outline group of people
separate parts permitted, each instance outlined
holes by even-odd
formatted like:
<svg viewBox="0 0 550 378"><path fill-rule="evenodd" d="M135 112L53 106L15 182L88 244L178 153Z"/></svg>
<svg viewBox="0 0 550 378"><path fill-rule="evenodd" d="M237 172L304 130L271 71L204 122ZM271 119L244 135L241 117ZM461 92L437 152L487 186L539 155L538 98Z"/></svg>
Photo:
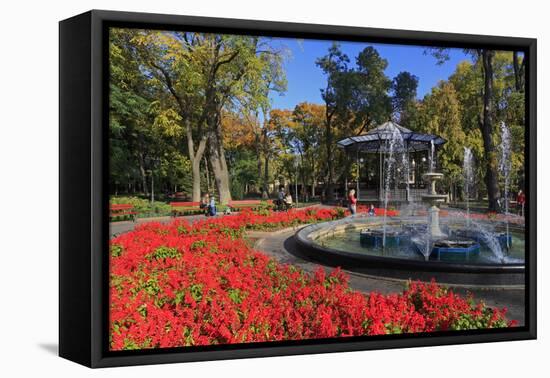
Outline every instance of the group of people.
<svg viewBox="0 0 550 378"><path fill-rule="evenodd" d="M290 209L293 205L293 200L290 192L286 193L283 184L279 188L278 196L275 202L275 210L281 211ZM200 206L206 216L215 216L217 213L216 204L214 195L206 193L201 200ZM355 195L355 189L350 189L347 197L348 208L352 216L356 214L357 210L357 198ZM524 212L526 200L525 193L520 189L517 195L518 216L524 216ZM373 204L370 204L367 213L370 216L375 216L375 209Z"/></svg>
<svg viewBox="0 0 550 378"><path fill-rule="evenodd" d="M203 213L207 216L215 216L217 213L215 198L215 196L208 193L206 193L203 197L200 203L200 208L205 212Z"/></svg>
<svg viewBox="0 0 550 378"><path fill-rule="evenodd" d="M348 202L348 208L352 216L356 215L357 209L357 198L355 195L355 189L350 189L348 193L347 204ZM367 215L370 216L375 216L375 208L373 204L370 204L367 211Z"/></svg>
<svg viewBox="0 0 550 378"><path fill-rule="evenodd" d="M357 210L357 198L355 195L355 189L350 189L348 193L347 202L349 210L352 216L356 214ZM524 192L520 189L516 196L518 215L525 216L525 211L526 197ZM373 204L370 204L367 212L369 216L375 216L375 209ZM500 206L500 200L499 203Z"/></svg>
<svg viewBox="0 0 550 378"><path fill-rule="evenodd" d="M276 199L274 204L275 206L275 210L281 211L290 209L293 205L293 200L291 195L290 192L286 193L283 185L280 185L278 194L277 199Z"/></svg>
<svg viewBox="0 0 550 378"><path fill-rule="evenodd" d="M293 207L293 200L291 194L284 191L284 186L280 186L277 199L274 204L275 206L275 210L281 211L283 210L287 210ZM204 216L216 216L217 212L216 204L214 195L209 193L205 193L201 200L200 205L200 209L204 210ZM227 208L226 213L229 213L229 208Z"/></svg>

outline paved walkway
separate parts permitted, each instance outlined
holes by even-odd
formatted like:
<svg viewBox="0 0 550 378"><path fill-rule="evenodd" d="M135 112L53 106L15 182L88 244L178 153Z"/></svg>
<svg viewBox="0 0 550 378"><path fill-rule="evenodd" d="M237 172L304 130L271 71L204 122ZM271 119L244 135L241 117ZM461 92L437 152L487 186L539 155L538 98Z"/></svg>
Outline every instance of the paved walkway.
<svg viewBox="0 0 550 378"><path fill-rule="evenodd" d="M320 265L310 260L299 252L294 243L294 236L296 229L286 229L276 232L247 232L247 237L255 241L254 248L264 253L282 263L295 265L307 271L312 272L320 266L330 272L333 268ZM476 300L483 300L489 307L506 307L508 311L508 318L517 320L523 326L525 319L525 290L520 288L495 288L465 287L452 285L453 291L462 295L471 292ZM385 294L402 292L407 281L403 280L376 277L350 271L346 271L350 277L349 283L351 288L364 292L376 291Z"/></svg>
<svg viewBox="0 0 550 378"><path fill-rule="evenodd" d="M207 217L203 215L193 215L189 216L179 217L175 218L170 216L147 218L137 218L136 222L129 221L111 222L110 225L110 238L118 235L132 230L138 225L145 223L153 222L168 223L176 219L180 219L190 221L188 222L193 222L200 219L204 219Z"/></svg>

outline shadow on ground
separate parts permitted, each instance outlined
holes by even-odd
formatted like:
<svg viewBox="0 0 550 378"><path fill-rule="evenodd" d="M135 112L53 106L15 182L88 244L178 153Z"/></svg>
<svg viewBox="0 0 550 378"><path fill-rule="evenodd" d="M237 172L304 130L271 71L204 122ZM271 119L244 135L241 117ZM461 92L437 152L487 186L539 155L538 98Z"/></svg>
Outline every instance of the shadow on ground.
<svg viewBox="0 0 550 378"><path fill-rule="evenodd" d="M39 343L38 346L41 349L49 353L57 356L59 353L59 348L57 343Z"/></svg>

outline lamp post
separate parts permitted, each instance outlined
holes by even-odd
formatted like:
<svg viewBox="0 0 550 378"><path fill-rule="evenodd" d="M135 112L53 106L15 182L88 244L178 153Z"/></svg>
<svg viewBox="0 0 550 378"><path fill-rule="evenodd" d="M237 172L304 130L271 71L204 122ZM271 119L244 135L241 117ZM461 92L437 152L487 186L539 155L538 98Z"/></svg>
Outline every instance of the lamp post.
<svg viewBox="0 0 550 378"><path fill-rule="evenodd" d="M299 159L299 155L295 155L294 163L295 169L295 197L296 207L298 207L298 175Z"/></svg>
<svg viewBox="0 0 550 378"><path fill-rule="evenodd" d="M154 180L153 169L151 169L146 172L151 176L151 185L150 202L153 203L154 201Z"/></svg>
<svg viewBox="0 0 550 378"><path fill-rule="evenodd" d="M160 158L156 157L151 159L151 168L149 171L149 172L151 176L151 198L150 200L152 205L154 202L154 172L155 166L159 164L160 162Z"/></svg>

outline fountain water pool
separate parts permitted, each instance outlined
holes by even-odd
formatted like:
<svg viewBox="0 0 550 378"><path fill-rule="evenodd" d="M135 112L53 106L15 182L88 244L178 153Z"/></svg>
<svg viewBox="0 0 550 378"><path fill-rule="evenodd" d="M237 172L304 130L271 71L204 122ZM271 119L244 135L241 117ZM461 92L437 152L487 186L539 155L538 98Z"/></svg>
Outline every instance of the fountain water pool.
<svg viewBox="0 0 550 378"><path fill-rule="evenodd" d="M523 285L525 281L524 271L525 235L523 226L517 225L510 227L509 240L511 246L504 259L498 259L481 233L465 233L466 219L459 213L442 218L440 227L447 235L444 247L453 249L453 240L457 240L461 249L458 254L448 250L442 254L437 241L432 242L428 260L415 243L415 237L426 235L427 227L424 217L420 216L391 218L387 224L386 246L382 246L382 219L375 217L355 217L306 226L296 233L295 240L299 251L306 256L325 265L336 266L370 275L395 278L429 280L434 278L439 282L452 284L515 285ZM488 222L477 222L495 235L494 241L501 245L505 242L505 223ZM480 245L477 252L474 244ZM465 243L461 240L466 239L471 240Z"/></svg>
<svg viewBox="0 0 550 378"><path fill-rule="evenodd" d="M462 283L472 284L472 280L501 285L524 283L524 232L520 226L515 233L511 232L507 221L504 226L505 233L500 231L501 225L488 221L484 222L471 220L469 210L466 216L455 210L445 223L440 221L440 210L438 205L445 201L447 196L436 192L436 181L442 179L443 174L434 172L432 163L431 170L423 175L429 189L422 197L423 202L427 202L427 218L420 216L389 218L384 216L381 224L375 217L349 218L324 224L307 226L296 234L296 240L301 250L313 258L332 264L365 270L370 274L380 274L385 275L406 274L408 278L437 278L439 282ZM469 226L475 224L474 230Z"/></svg>

